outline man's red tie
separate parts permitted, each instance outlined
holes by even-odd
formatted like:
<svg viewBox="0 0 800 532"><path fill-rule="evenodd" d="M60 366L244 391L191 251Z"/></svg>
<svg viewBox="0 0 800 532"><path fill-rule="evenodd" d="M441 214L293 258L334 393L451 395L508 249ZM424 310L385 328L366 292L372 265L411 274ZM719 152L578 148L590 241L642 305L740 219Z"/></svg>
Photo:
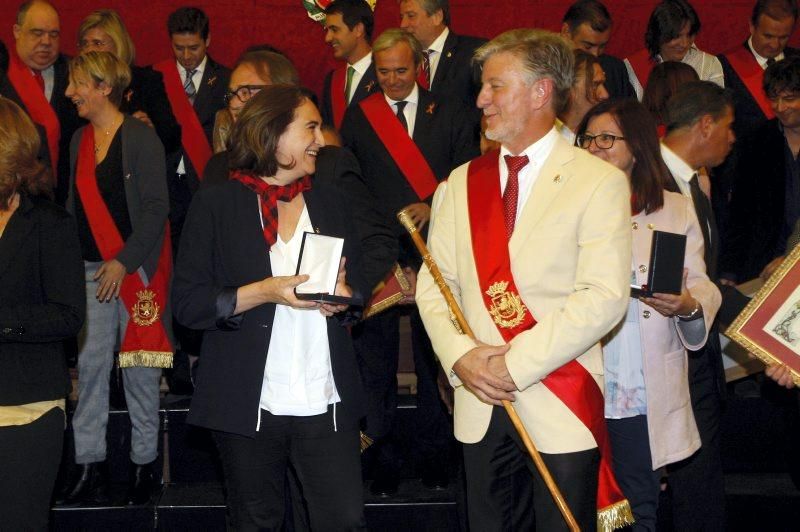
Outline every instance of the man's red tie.
<svg viewBox="0 0 800 532"><path fill-rule="evenodd" d="M41 71L37 70L33 70L33 75L36 82L44 94L45 92L45 84Z"/></svg>
<svg viewBox="0 0 800 532"><path fill-rule="evenodd" d="M527 155L517 156L506 155L504 156L508 171L508 177L503 197L504 213L508 239L510 239L514 229L515 224L519 190L518 174L529 162Z"/></svg>
<svg viewBox="0 0 800 532"><path fill-rule="evenodd" d="M423 62L422 67L419 71L417 78L417 82L423 89L429 90L430 86L430 79L431 75L430 68L430 50L425 50L422 52L423 56Z"/></svg>

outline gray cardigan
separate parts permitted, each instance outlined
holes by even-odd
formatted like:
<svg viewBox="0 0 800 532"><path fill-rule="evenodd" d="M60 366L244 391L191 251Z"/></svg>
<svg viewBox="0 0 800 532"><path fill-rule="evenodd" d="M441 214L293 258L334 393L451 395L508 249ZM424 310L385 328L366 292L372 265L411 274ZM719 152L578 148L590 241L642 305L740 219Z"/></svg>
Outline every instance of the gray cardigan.
<svg viewBox="0 0 800 532"><path fill-rule="evenodd" d="M166 174L165 152L162 144L154 130L137 119L126 116L121 127L122 137L123 167L126 198L132 228L132 232L116 258L124 265L129 274L143 267L149 280L155 272L164 236L164 230L169 208L169 204ZM71 171L68 196L66 206L67 210L74 215L75 211L75 182L77 157L81 139L86 125L73 134L70 147L70 165Z"/></svg>

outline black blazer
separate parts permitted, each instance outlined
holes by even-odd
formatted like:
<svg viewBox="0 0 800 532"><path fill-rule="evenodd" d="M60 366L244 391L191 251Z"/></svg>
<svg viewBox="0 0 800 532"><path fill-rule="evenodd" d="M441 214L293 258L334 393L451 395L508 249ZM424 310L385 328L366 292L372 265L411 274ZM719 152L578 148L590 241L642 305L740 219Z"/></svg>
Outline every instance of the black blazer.
<svg viewBox="0 0 800 532"><path fill-rule="evenodd" d="M353 106L371 94L380 91L375 70L374 62L371 62L369 68L362 77L350 102L348 108ZM335 127L333 114L331 88L333 75L334 71L332 70L326 76L324 80L320 111L324 124Z"/></svg>
<svg viewBox="0 0 800 532"><path fill-rule="evenodd" d="M468 36L457 35L450 30L445 42L429 91L441 100L457 97L470 112L476 108L476 101L480 88L480 69L471 62L476 49L485 43L486 39Z"/></svg>
<svg viewBox="0 0 800 532"><path fill-rule="evenodd" d="M618 99L625 98L635 98L636 94L630 82L627 70L624 63L621 59L608 55L604 54L599 56L599 62L604 71L606 78L605 87L609 93L609 97Z"/></svg>
<svg viewBox="0 0 800 532"><path fill-rule="evenodd" d="M231 70L215 61L208 55L203 75L197 89L193 107L203 129L210 146L213 146L213 131L216 114L219 110L226 107L225 98ZM183 148L175 152L168 153L167 170L168 175L176 174L181 157L185 156ZM185 157L184 164L187 175L190 176L189 185L192 191L196 190L199 184L196 173L189 159Z"/></svg>
<svg viewBox="0 0 800 532"><path fill-rule="evenodd" d="M357 160L350 150L334 146L326 146L319 151L316 163L316 178L328 180L346 199L346 204L339 207L353 216L361 242L362 273L366 286L373 287L383 280L397 259L398 253L398 243L392 231L391 221L386 219L383 212L379 207L376 197L372 194L363 177ZM201 189L228 181L228 151L215 154L208 162L202 183Z"/></svg>
<svg viewBox="0 0 800 532"><path fill-rule="evenodd" d="M84 270L75 222L64 209L45 199L29 197L23 194L18 208L10 220L0 241L0 405L7 406L64 398L68 394L70 386L62 340L77 335L83 323L85 314L85 293Z"/></svg>
<svg viewBox="0 0 800 532"><path fill-rule="evenodd" d="M85 123L78 115L75 105L66 97L65 92L69 82L68 75L68 67L69 57L61 54L54 64L54 85L50 103L58 118L60 126L59 157L57 172L58 180L55 192L55 199L58 204L63 205L67 197L70 168L69 163L69 145L74 132ZM15 89L7 77L3 76L0 80L0 95L11 99L25 110L25 107ZM12 49L11 53L16 53Z"/></svg>
<svg viewBox="0 0 800 532"><path fill-rule="evenodd" d="M124 92L120 109L123 113L132 114L138 111L143 111L148 115L163 146L165 153L169 154L180 149L181 145L181 129L173 113L167 97L162 74L149 67L140 67L131 65L132 78L128 89Z"/></svg>
<svg viewBox="0 0 800 532"><path fill-rule="evenodd" d="M458 101L440 99L420 87L413 138L438 180L445 180L453 169L479 155L478 140L474 137L469 115ZM420 201L416 194L369 123L360 106L352 106L345 114L342 126L342 135L344 143L355 155L360 165L365 182L378 201L386 219L390 220L396 236L403 236L407 232L396 219L396 213L407 205ZM425 202L432 198L420 198Z"/></svg>
<svg viewBox="0 0 800 532"><path fill-rule="evenodd" d="M720 263L720 271L727 277L733 277L738 283L757 277L767 263L784 252L785 241L782 237L785 224L784 218L785 198L785 139L776 118L766 122L736 144L736 158L735 179L731 197L730 216L723 241L724 245Z"/></svg>
<svg viewBox="0 0 800 532"><path fill-rule="evenodd" d="M216 186L203 187L194 197L184 228L184 239L179 251L173 282L173 304L177 320L189 328L205 330L201 353L203 362L199 367L188 422L209 428L253 437L256 433L260 396L275 310L275 304L264 304L233 317L236 288L271 276L268 249L261 230L257 200L254 193L237 181L228 181ZM359 241L346 210L342 208L346 199L324 179L314 178L312 188L304 196L312 223L321 233L345 238L348 284L359 294L370 293L361 275ZM362 414L363 392L349 333L337 316L327 320L333 374L341 402L337 407L337 422L340 427L355 428Z"/></svg>

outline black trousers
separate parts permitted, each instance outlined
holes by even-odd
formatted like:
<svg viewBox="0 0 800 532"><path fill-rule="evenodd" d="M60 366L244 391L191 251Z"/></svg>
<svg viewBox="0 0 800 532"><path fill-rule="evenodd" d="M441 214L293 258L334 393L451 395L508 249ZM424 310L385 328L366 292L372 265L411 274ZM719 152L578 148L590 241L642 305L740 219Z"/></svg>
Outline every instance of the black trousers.
<svg viewBox="0 0 800 532"><path fill-rule="evenodd" d="M315 531L348 531L365 529L364 506L360 459L360 442L358 430L354 428L335 431L332 408L327 413L309 417L289 416L275 416L262 409L260 429L255 438L217 431L213 433L220 453L224 473L230 529L238 531L281 531L284 525L286 476L289 463L295 469L311 527Z"/></svg>
<svg viewBox="0 0 800 532"><path fill-rule="evenodd" d="M415 422L417 447L422 463L445 459L450 444L453 440L451 423L439 395L437 383L438 363L416 307L389 309L357 325L353 330L353 338L364 388L367 396L365 433L376 441L377 461L385 467L397 466L398 458L389 437L392 431L397 405L397 377L399 350L399 319L404 312L409 313L412 337L412 345L417 381L417 409Z"/></svg>
<svg viewBox="0 0 800 532"><path fill-rule="evenodd" d="M32 423L18 426L0 427L0 530L27 531L47 531L51 498L61 458L65 423L65 412L58 408L54 408Z"/></svg>
<svg viewBox="0 0 800 532"><path fill-rule="evenodd" d="M494 407L487 433L479 443L463 445L465 468L469 529L477 532L508 531L566 531L568 528L550 493L538 472L503 407ZM587 532L596 531L598 474L600 455L597 448L585 451L560 454L542 454L543 459L563 495L581 530Z"/></svg>
<svg viewBox="0 0 800 532"><path fill-rule="evenodd" d="M612 451L614 474L622 491L631 505L635 520L630 530L637 532L656 530L657 514L660 490L661 469L653 471L652 460L646 416L641 415L628 418L606 420Z"/></svg>
<svg viewBox="0 0 800 532"><path fill-rule="evenodd" d="M674 530L682 532L689 531L721 531L725 529L725 493L721 454L720 430L721 404L714 371L708 357L713 355L705 350L690 353L688 362L690 391L692 406L701 441L701 448L692 456L667 467L669 492L672 505L672 515Z"/></svg>

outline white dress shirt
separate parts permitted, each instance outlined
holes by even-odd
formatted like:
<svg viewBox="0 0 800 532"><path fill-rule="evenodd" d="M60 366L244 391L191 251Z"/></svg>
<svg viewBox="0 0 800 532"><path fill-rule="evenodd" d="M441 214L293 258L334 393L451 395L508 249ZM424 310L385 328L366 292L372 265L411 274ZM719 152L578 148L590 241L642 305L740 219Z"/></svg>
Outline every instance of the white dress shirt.
<svg viewBox="0 0 800 532"><path fill-rule="evenodd" d="M419 99L419 89L416 82L411 92L403 101L407 102L403 111L407 124L409 137L413 138L415 120ZM397 112L397 104L400 100L393 100L384 94L386 100L395 115Z"/></svg>
<svg viewBox="0 0 800 532"><path fill-rule="evenodd" d="M527 165L518 173L518 200L515 221L518 221L524 206L531 192L534 183L538 177L544 163L550 155L559 135L559 133L554 126L546 135L529 146L522 152L516 155L527 155L529 160ZM505 155L514 155L503 145L500 151L499 163L501 196L504 192L508 179L508 169L505 160Z"/></svg>
<svg viewBox="0 0 800 532"><path fill-rule="evenodd" d="M767 64L768 58L766 58L757 53L754 48L752 42L752 36L748 39L747 43L750 50L763 70L767 68ZM784 59L784 53L782 52L775 57L775 61L780 61Z"/></svg>
<svg viewBox="0 0 800 532"><path fill-rule="evenodd" d="M721 63L716 56L707 53L698 49L693 43L681 61L681 62L692 66L698 74L700 80L712 82L724 88L724 76ZM624 62L628 73L629 79L636 93L637 99L642 101L644 88L638 79L629 60L625 58ZM664 62L659 54L656 58L657 63Z"/></svg>
<svg viewBox="0 0 800 532"><path fill-rule="evenodd" d="M310 416L325 413L329 405L340 401L334 381L330 357L326 318L317 310L296 309L286 305L276 305L260 398L260 407L276 415ZM305 206L293 235L288 242L284 242L279 234L269 253L272 276L295 276L304 232L314 232L308 212Z"/></svg>
<svg viewBox="0 0 800 532"><path fill-rule="evenodd" d="M449 34L449 28L447 26L441 33L431 44L428 48L429 56L430 73L429 86L432 87L436 72L443 50L446 39Z"/></svg>
<svg viewBox="0 0 800 532"><path fill-rule="evenodd" d="M351 65L348 64L348 67L352 66L354 69L353 75L351 81L349 93L347 95L347 102L349 103L354 95L361 80L372 64L372 54L371 52Z"/></svg>

